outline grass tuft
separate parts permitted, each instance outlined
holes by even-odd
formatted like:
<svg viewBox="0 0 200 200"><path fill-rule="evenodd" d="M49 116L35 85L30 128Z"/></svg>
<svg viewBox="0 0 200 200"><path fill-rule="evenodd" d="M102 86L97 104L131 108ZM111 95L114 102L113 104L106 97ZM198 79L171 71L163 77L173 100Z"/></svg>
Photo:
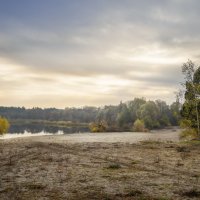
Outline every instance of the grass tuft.
<svg viewBox="0 0 200 200"><path fill-rule="evenodd" d="M115 170L116 169L120 169L121 167L122 166L118 163L114 163L110 164L107 168L107 169L111 169Z"/></svg>
<svg viewBox="0 0 200 200"><path fill-rule="evenodd" d="M187 191L182 193L182 197L183 196L191 198L195 198L200 197L200 191L198 191L194 189Z"/></svg>

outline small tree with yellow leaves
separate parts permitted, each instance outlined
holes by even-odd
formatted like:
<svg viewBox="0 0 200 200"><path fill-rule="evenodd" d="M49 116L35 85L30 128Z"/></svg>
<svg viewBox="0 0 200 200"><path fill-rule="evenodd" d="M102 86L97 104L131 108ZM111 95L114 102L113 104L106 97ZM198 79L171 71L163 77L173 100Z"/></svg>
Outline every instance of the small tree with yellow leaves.
<svg viewBox="0 0 200 200"><path fill-rule="evenodd" d="M2 117L0 117L0 135L2 135L8 132L8 130L10 126L10 125L7 119Z"/></svg>

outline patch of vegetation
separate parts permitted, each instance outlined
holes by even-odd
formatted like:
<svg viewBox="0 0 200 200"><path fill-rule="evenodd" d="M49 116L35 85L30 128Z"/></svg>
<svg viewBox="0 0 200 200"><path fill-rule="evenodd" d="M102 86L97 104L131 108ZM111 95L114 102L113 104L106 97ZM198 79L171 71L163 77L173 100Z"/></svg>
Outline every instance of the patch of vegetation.
<svg viewBox="0 0 200 200"><path fill-rule="evenodd" d="M160 197L158 198L154 199L156 200L171 200L169 198L165 197Z"/></svg>
<svg viewBox="0 0 200 200"><path fill-rule="evenodd" d="M145 132L146 129L145 128L144 122L141 120L138 119L134 122L133 127L133 131L138 132Z"/></svg>
<svg viewBox="0 0 200 200"><path fill-rule="evenodd" d="M26 189L27 188L31 190L44 190L42 189L46 188L46 186L38 183L30 183L26 185Z"/></svg>
<svg viewBox="0 0 200 200"><path fill-rule="evenodd" d="M184 146L180 146L176 147L177 152L188 152L191 151L187 148L189 147Z"/></svg>
<svg viewBox="0 0 200 200"><path fill-rule="evenodd" d="M196 146L200 146L200 140L193 139L195 140L191 140L187 141L189 140L180 142L183 144L185 144L190 146L194 146L192 147Z"/></svg>
<svg viewBox="0 0 200 200"><path fill-rule="evenodd" d="M130 191L127 195L126 193L126 197L134 197L143 195L143 192L139 190L132 190L134 191Z"/></svg>
<svg viewBox="0 0 200 200"><path fill-rule="evenodd" d="M6 193L12 191L13 189L13 188L9 186L3 189L0 189L0 195L2 193Z"/></svg>
<svg viewBox="0 0 200 200"><path fill-rule="evenodd" d="M191 128L187 128L185 129L181 132L180 137L182 139L194 139L198 137L198 134L196 129Z"/></svg>
<svg viewBox="0 0 200 200"><path fill-rule="evenodd" d="M135 160L131 161L131 164L134 165L139 163L139 160Z"/></svg>
<svg viewBox="0 0 200 200"><path fill-rule="evenodd" d="M191 198L195 198L200 197L200 191L193 189L190 190L182 193L181 194L181 195L187 197Z"/></svg>
<svg viewBox="0 0 200 200"><path fill-rule="evenodd" d="M106 122L102 121L98 123L96 122L97 123L94 122L89 124L90 131L95 133L96 132L105 132L106 131L108 126Z"/></svg>
<svg viewBox="0 0 200 200"><path fill-rule="evenodd" d="M139 197L143 196L143 192L139 190L132 190L127 193L123 194L117 194L116 196L124 198L122 197Z"/></svg>
<svg viewBox="0 0 200 200"><path fill-rule="evenodd" d="M143 141L139 142L142 144L159 144L157 145L164 143L160 141L148 140Z"/></svg>
<svg viewBox="0 0 200 200"><path fill-rule="evenodd" d="M122 166L118 163L114 163L110 164L107 168L107 169L111 169L115 170L116 169L120 169L121 167Z"/></svg>
<svg viewBox="0 0 200 200"><path fill-rule="evenodd" d="M7 133L8 129L9 129L10 125L7 119L3 117L0 117L0 135L2 135L6 133Z"/></svg>
<svg viewBox="0 0 200 200"><path fill-rule="evenodd" d="M185 83L183 84L185 88L185 93L184 98L185 96L185 101L181 109L182 121L180 125L185 129L181 135L183 137L188 137L195 138L199 137L199 126L200 126L199 122L200 110L199 108L200 104L200 100L198 97L200 94L200 66L198 66L193 62L190 60L182 65L182 72L185 77Z"/></svg>
<svg viewBox="0 0 200 200"><path fill-rule="evenodd" d="M144 194L145 193L139 190L133 190L129 192L124 194L117 194L116 196L121 198L124 199L122 198L126 198L130 199L129 198L137 200L169 200L169 198L165 197L157 197L159 198L152 197L148 195Z"/></svg>

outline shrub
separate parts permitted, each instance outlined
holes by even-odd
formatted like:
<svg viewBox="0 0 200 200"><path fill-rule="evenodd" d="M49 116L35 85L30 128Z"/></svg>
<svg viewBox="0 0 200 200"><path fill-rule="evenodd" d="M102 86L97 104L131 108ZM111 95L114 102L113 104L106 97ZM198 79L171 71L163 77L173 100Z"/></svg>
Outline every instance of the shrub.
<svg viewBox="0 0 200 200"><path fill-rule="evenodd" d="M120 169L121 167L122 166L118 163L114 163L110 164L107 168L108 169Z"/></svg>
<svg viewBox="0 0 200 200"><path fill-rule="evenodd" d="M192 122L190 120L184 119L182 121L181 119L180 126L182 128L190 128L192 126Z"/></svg>
<svg viewBox="0 0 200 200"><path fill-rule="evenodd" d="M8 130L10 126L8 120L6 118L0 117L0 135L2 135L6 133L7 133Z"/></svg>
<svg viewBox="0 0 200 200"><path fill-rule="evenodd" d="M183 127L182 133L181 131L180 138L184 139L182 138L191 139L195 139L199 136L198 135L197 129L193 128L192 127L192 122L190 120L184 119L182 121L181 119L180 126L182 129Z"/></svg>
<svg viewBox="0 0 200 200"><path fill-rule="evenodd" d="M137 119L134 123L133 127L133 131L140 132L144 132L145 130L144 122L141 120Z"/></svg>
<svg viewBox="0 0 200 200"><path fill-rule="evenodd" d="M198 137L198 133L196 129L191 128L187 128L183 130L182 131L180 135L180 138L184 139L182 138L190 139L194 139Z"/></svg>
<svg viewBox="0 0 200 200"><path fill-rule="evenodd" d="M107 129L107 123L102 121L103 122L95 123L97 122L90 123L89 127L91 132L105 132Z"/></svg>

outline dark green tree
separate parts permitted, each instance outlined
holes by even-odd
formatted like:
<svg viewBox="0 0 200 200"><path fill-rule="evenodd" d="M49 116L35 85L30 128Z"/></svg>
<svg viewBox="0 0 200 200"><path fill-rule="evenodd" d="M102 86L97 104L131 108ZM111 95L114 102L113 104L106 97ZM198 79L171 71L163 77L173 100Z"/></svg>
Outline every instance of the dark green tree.
<svg viewBox="0 0 200 200"><path fill-rule="evenodd" d="M200 66L195 65L192 61L189 60L188 62L183 64L182 68L182 72L184 75L185 81L184 85L185 89L185 101L183 105L183 107L181 111L181 114L183 118L190 121L191 127L191 128L195 129L198 133L198 135L200 134L199 127L200 105L200 98L199 100L200 92Z"/></svg>
<svg viewBox="0 0 200 200"><path fill-rule="evenodd" d="M140 107L139 115L141 120L143 120L145 124L145 127L150 128L148 129L158 128L160 127L159 118L159 110L154 101L149 101L147 102L143 105Z"/></svg>
<svg viewBox="0 0 200 200"><path fill-rule="evenodd" d="M122 104L122 106L120 103L120 111L117 116L117 123L120 128L125 127L127 125L131 123L131 118L130 113L126 104Z"/></svg>
<svg viewBox="0 0 200 200"><path fill-rule="evenodd" d="M132 122L136 121L137 120L139 116L137 115L140 113L138 113L140 109L140 107L146 103L146 100L143 98L134 98L134 99L133 101L129 101L127 105L128 105L128 110L129 108L130 115Z"/></svg>

